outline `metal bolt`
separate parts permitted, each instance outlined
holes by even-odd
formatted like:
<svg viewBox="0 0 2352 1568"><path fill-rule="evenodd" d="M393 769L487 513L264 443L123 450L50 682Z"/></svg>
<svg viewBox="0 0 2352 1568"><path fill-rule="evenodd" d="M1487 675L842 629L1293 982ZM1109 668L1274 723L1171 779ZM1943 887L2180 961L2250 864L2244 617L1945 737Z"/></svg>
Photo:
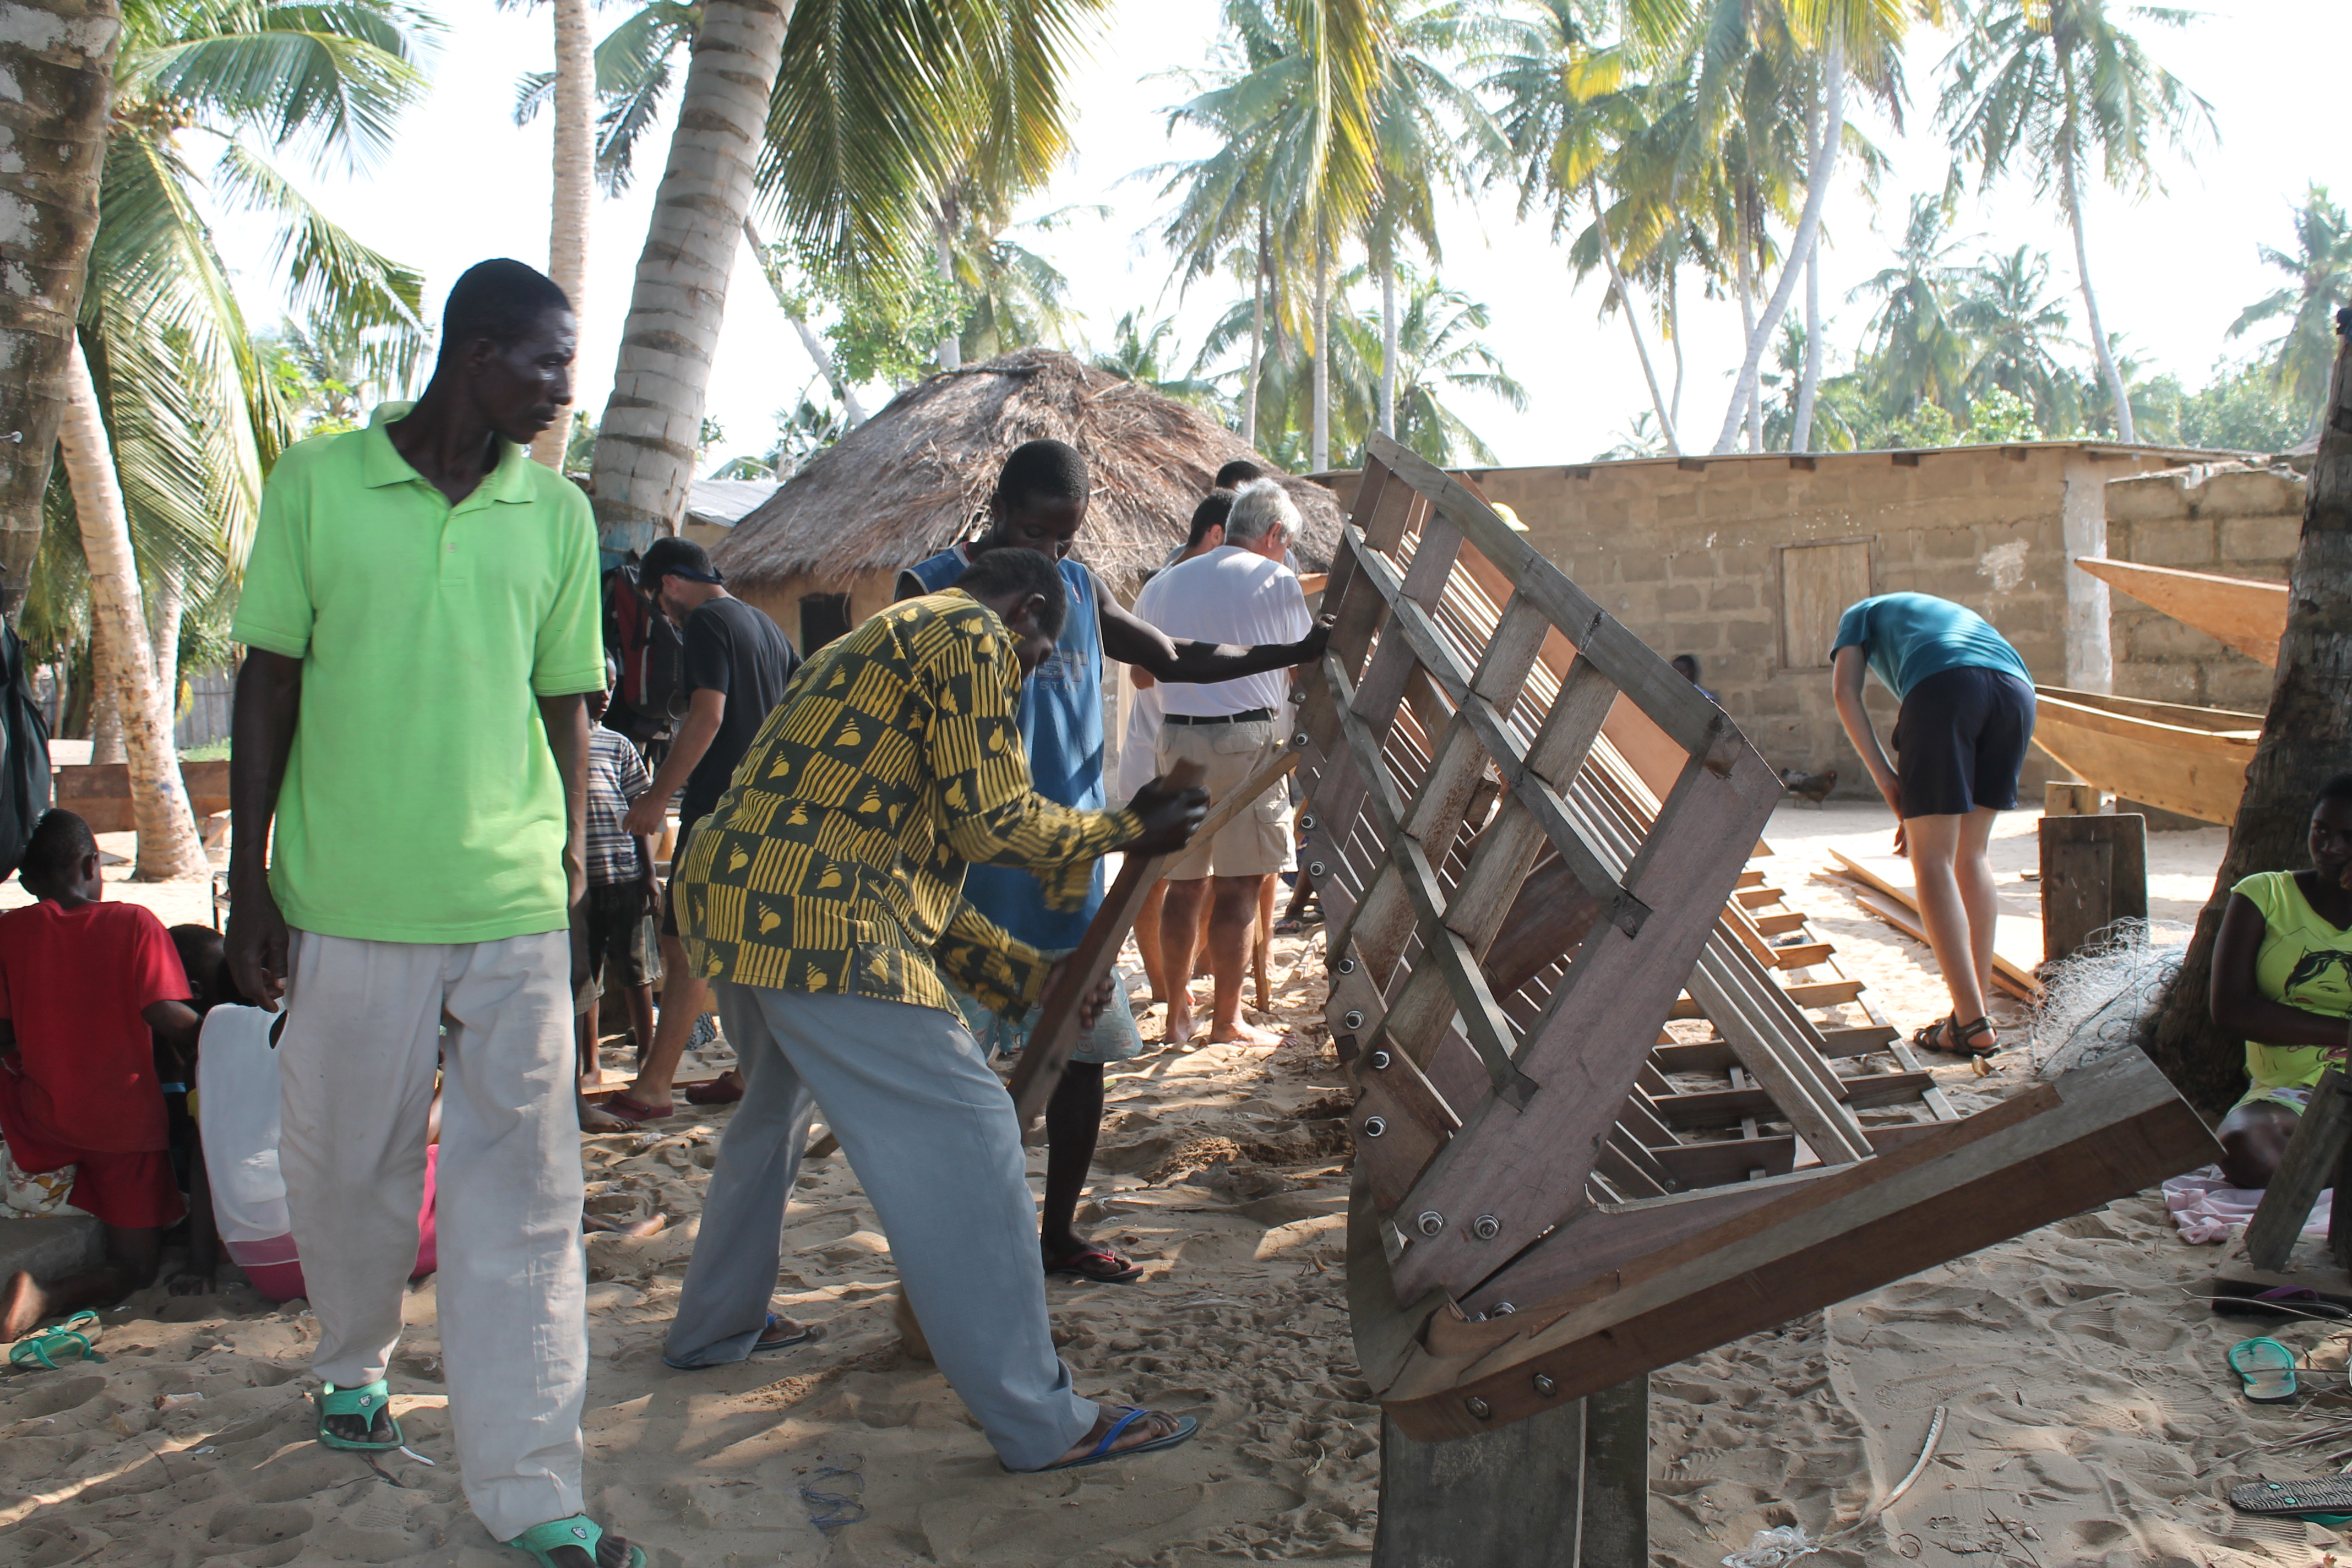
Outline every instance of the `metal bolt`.
<svg viewBox="0 0 2352 1568"><path fill-rule="evenodd" d="M1318 880L1325 876L1327 869L1327 864L1318 860L1308 863L1307 871L1308 876Z"/></svg>
<svg viewBox="0 0 2352 1568"><path fill-rule="evenodd" d="M1375 1071L1385 1070L1391 1064L1391 1059L1389 1052L1383 1049L1371 1052L1369 1060L1369 1065Z"/></svg>
<svg viewBox="0 0 2352 1568"><path fill-rule="evenodd" d="M1311 814L1303 816L1299 819L1297 825L1299 831L1312 833L1318 826L1318 818Z"/></svg>
<svg viewBox="0 0 2352 1568"><path fill-rule="evenodd" d="M1360 1010L1351 1009L1344 1015L1342 1022L1345 1029L1351 1031L1360 1030L1364 1025L1364 1016Z"/></svg>
<svg viewBox="0 0 2352 1568"><path fill-rule="evenodd" d="M1444 1224L1444 1216L1436 1211L1425 1211L1417 1217L1417 1226L1423 1235L1434 1237L1443 1230Z"/></svg>
<svg viewBox="0 0 2352 1568"><path fill-rule="evenodd" d="M1384 1118L1375 1115L1366 1119L1362 1130L1364 1137L1378 1138L1385 1132L1386 1125Z"/></svg>
<svg viewBox="0 0 2352 1568"><path fill-rule="evenodd" d="M1475 1417L1483 1421L1488 1419L1491 1415L1491 1407L1484 1398L1473 1395L1465 1401L1465 1408Z"/></svg>
<svg viewBox="0 0 2352 1568"><path fill-rule="evenodd" d="M1500 1226L1498 1219L1492 1215L1485 1215L1475 1220L1472 1227L1474 1235L1480 1240L1491 1240L1499 1234Z"/></svg>
<svg viewBox="0 0 2352 1568"><path fill-rule="evenodd" d="M1533 1389L1540 1397L1550 1398L1556 1394L1558 1386L1556 1382L1549 1374L1537 1373L1530 1382Z"/></svg>
<svg viewBox="0 0 2352 1568"><path fill-rule="evenodd" d="M1491 1310L1490 1316L1499 1317L1515 1314L1517 1309L1514 1303L1507 1300L1496 1303Z"/></svg>
<svg viewBox="0 0 2352 1568"><path fill-rule="evenodd" d="M1336 973L1344 975L1352 973L1357 966L1357 962L1353 957L1344 956L1338 960L1335 967Z"/></svg>
<svg viewBox="0 0 2352 1568"><path fill-rule="evenodd" d="M1305 749L1309 742L1309 738L1306 732L1302 731L1294 735L1291 743L1294 749Z"/></svg>
<svg viewBox="0 0 2352 1568"><path fill-rule="evenodd" d="M1307 699L1307 693L1306 689L1302 688L1292 691L1289 695L1287 700L1294 705L1303 705Z"/></svg>

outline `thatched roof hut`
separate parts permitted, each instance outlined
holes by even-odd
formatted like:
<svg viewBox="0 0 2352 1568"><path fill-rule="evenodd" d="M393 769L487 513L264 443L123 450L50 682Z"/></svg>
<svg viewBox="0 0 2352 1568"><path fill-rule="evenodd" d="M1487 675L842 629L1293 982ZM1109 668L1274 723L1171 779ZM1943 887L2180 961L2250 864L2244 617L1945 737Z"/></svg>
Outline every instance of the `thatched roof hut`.
<svg viewBox="0 0 2352 1568"><path fill-rule="evenodd" d="M1203 412L1049 350L1026 349L984 363L932 375L905 392L823 454L739 523L715 557L734 592L769 611L805 648L886 605L897 572L965 536L982 514L1003 458L1016 446L1039 437L1065 440L1087 455L1094 492L1076 552L1127 597L1183 537L1191 514L1219 468L1236 458L1268 463ZM1334 496L1320 485L1284 476L1307 522L1297 552L1308 572L1328 567L1342 516Z"/></svg>

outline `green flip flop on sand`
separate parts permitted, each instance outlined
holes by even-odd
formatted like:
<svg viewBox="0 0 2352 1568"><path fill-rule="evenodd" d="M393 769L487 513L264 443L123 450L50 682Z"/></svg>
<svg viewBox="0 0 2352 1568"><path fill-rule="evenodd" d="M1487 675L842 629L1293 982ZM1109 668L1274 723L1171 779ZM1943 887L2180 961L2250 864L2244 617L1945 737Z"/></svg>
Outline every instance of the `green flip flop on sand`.
<svg viewBox="0 0 2352 1568"><path fill-rule="evenodd" d="M318 1417L317 1442L325 1447L340 1450L366 1453L397 1451L404 1442L398 1422L388 1415L388 1385L381 1379L363 1385L340 1388L330 1384L322 1385L317 1402ZM363 1428L372 1431L378 1413L383 1413L392 1433L388 1440L353 1439L337 1435L328 1425L330 1417L349 1416L360 1418Z"/></svg>
<svg viewBox="0 0 2352 1568"><path fill-rule="evenodd" d="M544 1522L505 1542L508 1547L529 1553L543 1568L554 1568L553 1552L565 1547L578 1548L594 1561L604 1535L603 1529L583 1513L565 1520ZM631 1542L629 1568L646 1568L647 1558L642 1548Z"/></svg>
<svg viewBox="0 0 2352 1568"><path fill-rule="evenodd" d="M100 1331L100 1321L95 1312L82 1310L47 1330L37 1331L16 1343L9 1352L9 1363L15 1365L57 1370L57 1357L63 1355L85 1361L103 1362L106 1358L95 1351L91 1342Z"/></svg>
<svg viewBox="0 0 2352 1568"><path fill-rule="evenodd" d="M2226 1353L2229 1364L2241 1379L2244 1397L2251 1403L2284 1404L2296 1398L2295 1356L2287 1347L2269 1337L2255 1337L2238 1342Z"/></svg>

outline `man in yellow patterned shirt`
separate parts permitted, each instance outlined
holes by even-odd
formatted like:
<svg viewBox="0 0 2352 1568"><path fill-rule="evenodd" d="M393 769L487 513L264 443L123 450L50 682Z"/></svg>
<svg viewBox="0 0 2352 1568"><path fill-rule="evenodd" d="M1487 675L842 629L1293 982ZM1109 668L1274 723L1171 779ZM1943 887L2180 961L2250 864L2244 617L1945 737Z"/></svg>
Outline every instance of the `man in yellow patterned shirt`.
<svg viewBox="0 0 2352 1568"><path fill-rule="evenodd" d="M1198 1424L1140 1408L1114 1412L1079 1396L1052 1345L1017 1121L1010 1100L961 1018L940 972L1007 1016L1020 1016L1043 991L1053 966L969 907L961 893L967 864L1027 868L1071 905L1085 892L1094 861L1114 850L1148 854L1181 847L1203 816L1205 792L1146 789L1123 811L1075 811L1034 794L1015 718L1022 679L1054 649L1068 605L1055 563L1036 552L1009 549L982 555L950 591L895 604L804 664L694 839L676 884L681 938L740 1055L747 1089L722 1141L665 1361L682 1370L721 1364L811 1342L820 1331L771 1313L782 1218L814 1106L821 1105L875 1208L935 1359L1009 1469L1033 1472L1181 1444Z"/></svg>

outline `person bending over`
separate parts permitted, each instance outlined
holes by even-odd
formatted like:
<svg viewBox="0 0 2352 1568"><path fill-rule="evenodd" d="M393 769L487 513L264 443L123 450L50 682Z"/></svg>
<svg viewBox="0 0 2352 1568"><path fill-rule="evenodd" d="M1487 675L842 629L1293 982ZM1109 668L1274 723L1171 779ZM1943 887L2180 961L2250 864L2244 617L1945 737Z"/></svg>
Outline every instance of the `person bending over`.
<svg viewBox="0 0 2352 1568"><path fill-rule="evenodd" d="M1005 1018L1024 1016L1045 990L1054 965L977 912L961 895L968 863L1022 867L1040 875L1054 903L1075 903L1104 853L1151 853L1182 845L1205 812L1206 792L1147 789L1124 811L1073 811L1033 791L1015 713L1023 676L1052 654L1069 606L1065 582L1049 559L1024 549L984 553L951 590L893 605L814 656L764 727L673 880L688 958L711 984L727 1033L739 1050L747 1092L723 1136L665 1359L682 1371L735 1362L812 1337L772 1310L784 1215L814 1105L821 1106L889 1238L904 1289L939 1366L1010 1470L1043 1470L1182 1442L1198 1424L1143 1409L1118 1415L1078 1394L1052 1345L1017 1114L950 994L948 978Z"/></svg>
<svg viewBox="0 0 2352 1568"><path fill-rule="evenodd" d="M2312 1089L2332 1059L2340 1064L2347 1047L2347 1017L2352 1016L2352 773L2344 773L2325 783L2310 809L2308 846L2312 868L2253 873L2233 887L2213 948L2208 1007L2215 1025L2243 1038L2249 1089L2215 1131L2224 1152L2221 1169L2232 1187L2264 1188L2274 1172Z"/></svg>
<svg viewBox="0 0 2352 1568"><path fill-rule="evenodd" d="M1194 685L1279 669L1319 656L1327 633L1308 629L1295 641L1251 646L1171 638L1119 605L1098 577L1071 554L1089 512L1090 479L1084 456L1064 442L1038 439L1008 454L991 497L988 531L901 572L896 590L899 600L945 590L975 563L1004 548L1034 551L1055 562L1071 607L1054 648L1021 687L1017 722L1036 793L1057 805L1099 811L1108 802L1103 760L1105 659L1126 661L1161 683ZM1122 986L1099 1018L1087 1028L1045 1114L1048 1167L1041 1212L1040 1254L1045 1270L1100 1282L1133 1282L1142 1272L1132 1261L1079 1234L1075 1216L1099 1137L1105 1066L1139 1055L1142 1044ZM982 865L966 879L965 895L977 910L1012 936L1055 957L1075 949L1106 894L1099 866L1091 869L1080 900L1066 909L1053 906L1038 879L1019 867ZM994 1021L990 1009L966 994L963 1014L992 1050L1017 1051L1026 1037L1026 1020ZM1171 1005L1184 1002L1181 987L1171 993Z"/></svg>
<svg viewBox="0 0 2352 1568"><path fill-rule="evenodd" d="M1864 599L1843 612L1833 644L1833 691L1838 715L1864 765L1899 822L1894 851L1911 858L1923 924L1953 1004L1951 1015L1914 1033L1916 1047L1972 1056L1990 1056L2000 1047L1988 1009L1998 905L1987 849L1997 813L2016 808L2018 782L2034 727L2035 703L2031 673L2020 656L1988 622L1962 605L1923 594L1901 593ZM1890 765L1863 700L1865 668L1901 702L1894 737L1900 764Z"/></svg>
<svg viewBox="0 0 2352 1568"><path fill-rule="evenodd" d="M48 1317L115 1301L153 1282L164 1232L184 1211L169 1162L164 1099L154 1068L156 1040L180 1052L194 1048L200 1020L187 1000L194 994L170 935L152 913L140 905L104 902L98 847L87 822L69 811L51 810L40 817L19 868L19 879L38 902L0 916L0 1134L17 1164L31 1175L76 1167L69 1204L97 1217L103 1227L104 1259L99 1266L43 1282L22 1271L9 1279L0 1298L0 1340L19 1339Z"/></svg>

